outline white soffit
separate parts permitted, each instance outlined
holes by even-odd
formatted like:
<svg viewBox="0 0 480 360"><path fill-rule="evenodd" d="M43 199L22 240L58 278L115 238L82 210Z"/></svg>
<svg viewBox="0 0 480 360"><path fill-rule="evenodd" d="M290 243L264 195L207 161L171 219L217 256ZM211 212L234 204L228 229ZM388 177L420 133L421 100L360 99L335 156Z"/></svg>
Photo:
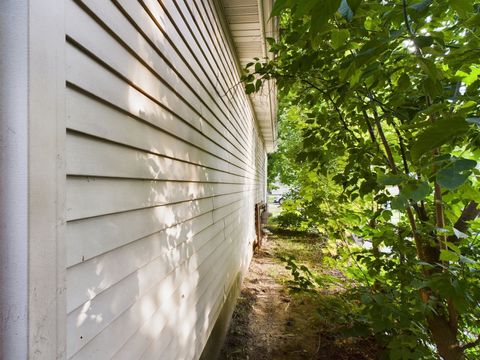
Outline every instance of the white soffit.
<svg viewBox="0 0 480 360"><path fill-rule="evenodd" d="M278 38L278 24L276 18L270 18L270 14L272 9L273 0L219 0L223 12L229 29L233 47L236 53L240 66L243 69L247 63L252 62L254 57L263 58L267 57L272 58L273 54L267 52L266 38L271 37ZM275 147L276 137L277 90L273 81L269 81L264 84L261 90L257 93L250 95L253 107L265 144L267 152L273 151Z"/></svg>

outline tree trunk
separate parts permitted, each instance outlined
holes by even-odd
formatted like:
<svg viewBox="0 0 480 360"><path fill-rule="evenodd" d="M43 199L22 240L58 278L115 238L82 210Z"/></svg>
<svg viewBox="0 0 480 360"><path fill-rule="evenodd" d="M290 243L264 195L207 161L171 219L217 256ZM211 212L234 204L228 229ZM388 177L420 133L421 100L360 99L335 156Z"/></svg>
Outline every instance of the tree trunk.
<svg viewBox="0 0 480 360"><path fill-rule="evenodd" d="M427 318L428 326L435 344L440 355L444 360L463 360L465 359L463 351L458 342L456 332L450 328L449 323L445 317L438 315L432 315Z"/></svg>

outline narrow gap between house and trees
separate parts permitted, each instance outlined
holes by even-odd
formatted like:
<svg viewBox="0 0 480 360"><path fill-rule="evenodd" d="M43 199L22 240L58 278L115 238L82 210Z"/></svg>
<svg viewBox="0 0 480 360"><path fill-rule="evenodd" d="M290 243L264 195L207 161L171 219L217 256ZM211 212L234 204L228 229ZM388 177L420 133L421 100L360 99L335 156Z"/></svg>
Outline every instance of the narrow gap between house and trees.
<svg viewBox="0 0 480 360"><path fill-rule="evenodd" d="M222 355L226 359L423 359L467 360L480 358L480 106L480 2L473 0L404 0L379 2L356 0L276 0L272 14L280 18L280 39L267 39L274 59L255 59L246 67L243 79L247 93L262 92L266 81L275 81L279 92L279 135L277 151L269 156L269 185L271 192L279 182L288 189L278 200L281 211L272 217L269 227L271 233L263 248L255 256L245 282Z"/></svg>

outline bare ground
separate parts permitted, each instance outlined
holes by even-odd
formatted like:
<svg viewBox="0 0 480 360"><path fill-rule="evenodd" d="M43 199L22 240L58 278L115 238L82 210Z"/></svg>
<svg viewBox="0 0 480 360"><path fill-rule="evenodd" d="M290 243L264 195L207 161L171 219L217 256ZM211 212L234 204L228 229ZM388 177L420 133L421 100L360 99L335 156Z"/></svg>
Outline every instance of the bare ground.
<svg viewBox="0 0 480 360"><path fill-rule="evenodd" d="M287 290L286 279L290 279L290 273L278 259L278 253L282 251L282 237L270 236L269 240L265 241L262 249L254 256L249 271L244 280L240 297L235 310L229 332L220 356L218 360L288 360L301 359L330 360L367 360L376 358L377 349L373 341L369 339L347 337L342 335L338 328L337 324L330 323L318 315L318 304L313 297L304 295L292 294Z"/></svg>

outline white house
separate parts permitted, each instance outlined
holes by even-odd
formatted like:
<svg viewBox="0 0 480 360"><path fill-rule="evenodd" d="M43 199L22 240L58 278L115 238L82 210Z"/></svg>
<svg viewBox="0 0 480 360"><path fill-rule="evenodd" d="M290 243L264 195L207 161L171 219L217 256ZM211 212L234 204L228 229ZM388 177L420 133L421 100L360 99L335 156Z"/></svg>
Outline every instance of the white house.
<svg viewBox="0 0 480 360"><path fill-rule="evenodd" d="M254 58L268 56L264 38L275 35L275 21L269 18L272 0L6 0L0 2L0 265L0 359L199 359L215 324L228 319L236 292L251 258L255 232L255 205L266 201L266 152L273 149L275 141L275 88L267 83L261 94L248 98L239 82L242 65Z"/></svg>

